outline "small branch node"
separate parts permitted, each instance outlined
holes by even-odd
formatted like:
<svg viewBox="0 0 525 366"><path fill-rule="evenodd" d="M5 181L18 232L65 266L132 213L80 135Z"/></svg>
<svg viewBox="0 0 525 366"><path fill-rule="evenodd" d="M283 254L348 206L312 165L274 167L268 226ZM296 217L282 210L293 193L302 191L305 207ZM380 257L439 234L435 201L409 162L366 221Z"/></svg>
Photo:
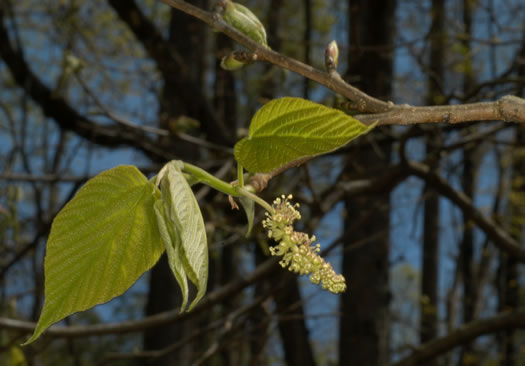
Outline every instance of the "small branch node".
<svg viewBox="0 0 525 366"><path fill-rule="evenodd" d="M253 176L249 178L248 183L250 185L254 188L257 193L261 192L267 187L269 180L273 177L269 174L263 173L258 173Z"/></svg>
<svg viewBox="0 0 525 366"><path fill-rule="evenodd" d="M506 122L518 122L525 123L525 99L516 96L508 95L501 98L497 103L498 111L502 118Z"/></svg>
<svg viewBox="0 0 525 366"><path fill-rule="evenodd" d="M219 16L221 16L224 12L226 8L226 1L224 0L218 0L213 8L214 18L217 19L216 17Z"/></svg>

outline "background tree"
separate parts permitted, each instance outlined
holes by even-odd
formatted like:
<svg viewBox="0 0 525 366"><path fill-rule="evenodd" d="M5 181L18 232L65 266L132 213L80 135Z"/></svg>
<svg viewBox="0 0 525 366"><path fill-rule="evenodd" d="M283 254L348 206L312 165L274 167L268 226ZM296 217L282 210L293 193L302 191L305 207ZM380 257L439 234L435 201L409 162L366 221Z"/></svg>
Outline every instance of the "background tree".
<svg viewBox="0 0 525 366"><path fill-rule="evenodd" d="M347 278L358 278L366 273L367 281L358 281L352 285L352 291L345 292L342 296L339 347L339 361L341 365L355 364L386 365L390 359L390 291L389 287L390 215L390 189L384 189L376 195L349 195L345 199L345 208L346 212L344 226L347 239L343 248L343 275ZM348 1L349 32L348 79L355 80L354 84L367 93L387 100L391 100L393 72L392 45L396 29L393 15L396 11L396 1ZM354 180L372 177L390 166L391 158L391 143L387 143L376 149L370 149L370 145L359 145L347 156L341 180ZM354 242L364 242L357 248L351 248Z"/></svg>

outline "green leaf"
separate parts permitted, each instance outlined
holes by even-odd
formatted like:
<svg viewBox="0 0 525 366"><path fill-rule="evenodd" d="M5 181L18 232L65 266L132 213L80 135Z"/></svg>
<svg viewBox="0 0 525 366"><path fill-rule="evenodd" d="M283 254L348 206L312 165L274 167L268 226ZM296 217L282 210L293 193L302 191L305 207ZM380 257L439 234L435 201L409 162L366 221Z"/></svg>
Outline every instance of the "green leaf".
<svg viewBox="0 0 525 366"><path fill-rule="evenodd" d="M160 193L135 166L120 166L103 172L86 183L54 219L47 245L45 261L45 304L33 335L25 344L33 342L50 325L76 312L88 309L122 294L146 271L154 265L164 251L153 209L154 202Z"/></svg>
<svg viewBox="0 0 525 366"><path fill-rule="evenodd" d="M182 172L182 161L172 161L162 169L161 192L164 208L164 215L167 226L173 225L174 231L170 235L172 244L165 242L166 246L171 245L167 252L170 265L179 284L184 283L185 279L180 279L176 276L188 277L197 289L197 293L188 310L192 309L204 295L206 290L208 274L208 251L206 235L203 219L196 199ZM181 284L183 295L183 305L180 309L184 310L187 292ZM182 262L183 271L179 270Z"/></svg>
<svg viewBox="0 0 525 366"><path fill-rule="evenodd" d="M251 172L269 172L284 165L303 158L316 156L333 151L343 146L353 139L370 131L375 125L368 126L338 110L331 108L300 98L285 97L271 101L263 106L254 116L251 122L248 136L237 143L234 149L235 159L247 170Z"/></svg>

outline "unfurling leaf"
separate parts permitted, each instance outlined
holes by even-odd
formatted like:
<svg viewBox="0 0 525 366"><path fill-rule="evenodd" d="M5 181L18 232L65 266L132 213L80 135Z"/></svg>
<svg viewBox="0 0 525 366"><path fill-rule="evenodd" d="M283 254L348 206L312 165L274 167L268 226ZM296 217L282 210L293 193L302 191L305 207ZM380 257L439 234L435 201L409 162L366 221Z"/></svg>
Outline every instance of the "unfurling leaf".
<svg viewBox="0 0 525 366"><path fill-rule="evenodd" d="M268 48L265 29L263 25L260 21L249 9L242 5L229 0L225 0L225 9L223 15L223 19L230 25L256 42L267 48Z"/></svg>
<svg viewBox="0 0 525 366"><path fill-rule="evenodd" d="M181 288L183 296L183 303L180 310L185 311L188 295L187 278L197 287L197 293L188 310L192 309L204 295L206 290L208 274L208 249L205 228L200 209L193 193L181 170L182 163L178 161L173 161L165 165L159 174L161 193L161 200L155 204L155 213L157 217L160 232L163 239L170 266Z"/></svg>
<svg viewBox="0 0 525 366"><path fill-rule="evenodd" d="M234 71L240 69L245 66L246 62L240 61L236 59L234 54L230 53L222 58L220 66L225 70L232 71Z"/></svg>
<svg viewBox="0 0 525 366"><path fill-rule="evenodd" d="M141 275L155 264L164 250L157 225L153 208L154 202L159 196L159 192L135 166L120 166L101 173L87 182L67 205L62 209L53 222L47 245L45 261L45 304L33 335L25 344L33 342L50 325L76 312L88 309L98 304L104 303L126 291Z"/></svg>
<svg viewBox="0 0 525 366"><path fill-rule="evenodd" d="M181 240L180 236L169 217L165 209L166 205L164 201L161 199L155 202L154 208L160 233L167 253L169 265L181 290L183 300L181 306L181 312L186 308L189 290L187 279L182 260L183 255L181 245Z"/></svg>
<svg viewBox="0 0 525 366"><path fill-rule="evenodd" d="M284 165L298 160L323 154L333 151L343 146L355 138L368 132L373 128L375 124L368 126L338 110L331 108L300 98L285 97L271 101L263 106L254 116L251 122L248 136L240 141L235 145L234 152L236 160L248 171L264 173L269 172Z"/></svg>

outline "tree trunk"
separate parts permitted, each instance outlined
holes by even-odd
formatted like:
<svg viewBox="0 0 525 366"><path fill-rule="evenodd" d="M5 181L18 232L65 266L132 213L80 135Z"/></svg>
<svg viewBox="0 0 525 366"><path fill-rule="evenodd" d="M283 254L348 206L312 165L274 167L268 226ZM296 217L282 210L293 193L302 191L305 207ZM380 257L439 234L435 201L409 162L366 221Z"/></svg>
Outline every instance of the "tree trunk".
<svg viewBox="0 0 525 366"><path fill-rule="evenodd" d="M282 289L274 296L275 310L278 317L278 328L280 337L282 341L285 361L287 366L315 366L315 362L312 348L310 342L309 333L305 323L305 314L297 276L283 269L270 281L276 281L276 283L284 284ZM278 0L272 0L268 9L268 38L271 46L276 49L280 49L280 41L278 35L283 2ZM278 91L279 83L278 74L267 79L263 86L262 95L270 99L274 98ZM267 286L275 286L270 283L266 283ZM266 72L268 72L271 66L268 66ZM271 246L276 243L270 243ZM306 50L307 45L304 45Z"/></svg>
<svg viewBox="0 0 525 366"><path fill-rule="evenodd" d="M381 366L389 364L390 326L389 251L390 196L388 191L380 196L351 198L345 200L346 213L345 227L350 227L360 216L380 202L372 220L368 220L355 231L352 237L354 241L366 240L366 244L355 250L345 252L343 258L343 274L349 283L349 288L341 297L341 316L339 346L339 362L340 366L355 365ZM349 64L348 77L359 78L356 86L376 97L390 99L392 88L392 58L391 49L395 27L396 0L349 0L348 5L350 24L350 45L358 50L350 51L348 55ZM379 172L389 166L391 151L389 146L379 154L371 149L364 151L354 151L345 164L359 170L357 175L365 176ZM361 51L361 46L382 49L383 52L372 51L368 52ZM348 176L355 176L352 172L348 170Z"/></svg>
<svg viewBox="0 0 525 366"><path fill-rule="evenodd" d="M169 266L165 253L151 271L149 289L145 314L147 316L174 309L181 304L182 299L180 291ZM143 346L144 350L157 350L165 347L175 342L183 336L184 332L185 324L179 323L178 324L164 326L144 331ZM142 365L166 366L175 364L182 365L187 365L182 360L187 358L180 352L173 352L166 356L152 361L148 360L142 362Z"/></svg>
<svg viewBox="0 0 525 366"><path fill-rule="evenodd" d="M510 198L510 234L518 243L522 243L525 235L525 207L522 202L525 198L525 163L523 157L523 153L518 153L514 152L512 162L512 173L511 182L512 186ZM497 285L499 298L499 311L508 311L517 310L519 305L520 289L518 263L515 259L502 253L500 256L500 265L498 269L498 281ZM502 366L517 366L520 352L520 348L517 343L515 331L510 330L502 333L498 336L499 350ZM522 126L516 126L515 145L517 148L525 146L525 128ZM518 77L525 77L525 66L522 62L517 68ZM519 53L519 58L525 58L525 40L524 38ZM525 88L520 85L516 91L517 96L525 97Z"/></svg>
<svg viewBox="0 0 525 366"><path fill-rule="evenodd" d="M420 342L425 343L437 337L438 327L437 305L438 295L439 242L439 219L440 215L439 202L439 195L426 183L423 190L424 207L423 218L423 239L422 266L420 336ZM427 103L440 104L442 95L441 89L444 78L444 63L445 42L444 16L445 0L432 0L432 21L429 35L430 39L430 57L429 62L430 76L428 82L428 88ZM427 159L430 158L432 168L439 169L439 160L435 145L440 138L440 133L439 129L434 129L426 136L427 154ZM436 365L436 359L425 363L430 366Z"/></svg>
<svg viewBox="0 0 525 366"><path fill-rule="evenodd" d="M515 196L511 203L511 234L518 243L523 243L523 239L525 235L525 205L523 205L523 201L525 194L525 162L522 154L514 154L512 167L513 173L512 191ZM520 288L518 262L515 258L509 257L507 264L508 267L507 271L506 282L507 289L505 302L506 310L518 310L520 297ZM507 340L504 353L507 366L517 366L520 356L523 351L517 343L516 335L516 331L509 331L506 335ZM516 126L515 146L525 147L525 128L522 126Z"/></svg>
<svg viewBox="0 0 525 366"><path fill-rule="evenodd" d="M463 236L460 248L460 252L461 270L463 282L463 302L462 315L463 323L469 323L475 319L478 284L475 277L473 251L474 253L474 233L472 223L465 216L463 219ZM463 86L463 91L465 96L474 85L474 77L472 67L471 47L469 38L472 36L472 15L474 2L468 0L463 0L463 14L464 32L467 38L463 41L463 45L465 52ZM464 149L463 154L463 159L464 163L463 168L462 185L464 193L474 202L474 198L476 183L476 173L478 168L476 160L476 151L472 149ZM468 343L462 349L460 357L458 361L458 365L463 365L474 360L474 352L472 343ZM473 128L466 128L465 135L474 131Z"/></svg>
<svg viewBox="0 0 525 366"><path fill-rule="evenodd" d="M222 57L232 50L233 42L228 38L222 34L217 34L216 39L216 54L218 55L215 66L214 105L217 116L229 129L231 141L235 139L237 120L237 96L235 90L235 79L234 74L230 71L225 70L220 67L220 61ZM223 286L236 280L239 276L237 263L239 262L239 245L236 244L232 245L227 245L218 250L217 256L210 256L210 262L218 262L213 272L218 274L218 285ZM238 347L226 347L220 352L221 364L225 366L236 366L241 365L241 360L242 354ZM228 314L240 306L238 298L233 298L225 302L221 310L224 314ZM222 240L225 234L221 232L220 228L217 228L208 240L214 242ZM243 225L245 221L236 223L238 225ZM221 141L221 143L226 145L228 141Z"/></svg>
<svg viewBox="0 0 525 366"><path fill-rule="evenodd" d="M310 342L309 333L305 323L305 314L298 283L297 275L283 269L282 273L279 276L278 283L285 283L284 287L275 297L276 311L279 317L278 323L279 333L282 341L286 363L287 366L315 366L316 364Z"/></svg>
<svg viewBox="0 0 525 366"><path fill-rule="evenodd" d="M205 50L205 29L196 19L173 9L171 15L169 38L171 45L183 58L187 69L179 72L186 72L192 80L196 88L201 88L203 84L203 66ZM169 267L166 254L161 259L151 271L150 284L145 311L146 316L166 311L172 310L181 305L182 299L180 290ZM172 129L178 117L183 116L194 118L202 122L201 106L197 103L189 104L180 95L186 91L180 89L176 73L172 79L165 79L162 94L160 98L159 125L163 128ZM149 330L144 333L144 350L150 350L161 349L174 343L188 333L192 327L190 322L182 322ZM190 344L161 358L153 360L147 360L142 364L150 366L171 366L175 364L179 366L190 365L192 349ZM172 144L177 155L184 160L194 159L199 155L195 145L177 141ZM194 5L207 8L207 0L196 0Z"/></svg>

